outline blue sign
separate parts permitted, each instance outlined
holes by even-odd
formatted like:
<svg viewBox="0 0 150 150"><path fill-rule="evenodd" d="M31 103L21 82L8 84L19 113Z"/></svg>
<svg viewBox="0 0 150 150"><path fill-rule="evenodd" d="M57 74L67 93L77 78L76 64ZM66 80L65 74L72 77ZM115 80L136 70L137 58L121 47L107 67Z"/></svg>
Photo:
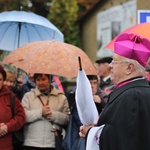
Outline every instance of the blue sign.
<svg viewBox="0 0 150 150"><path fill-rule="evenodd" d="M148 22L150 21L146 19L149 17L150 17L150 11L144 10L139 10L138 13L138 23L141 23Z"/></svg>

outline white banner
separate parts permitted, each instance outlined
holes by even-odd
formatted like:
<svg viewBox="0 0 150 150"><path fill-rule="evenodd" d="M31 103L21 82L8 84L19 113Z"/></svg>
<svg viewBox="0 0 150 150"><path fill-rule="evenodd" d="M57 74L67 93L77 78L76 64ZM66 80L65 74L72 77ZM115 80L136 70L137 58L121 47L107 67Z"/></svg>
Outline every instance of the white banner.
<svg viewBox="0 0 150 150"><path fill-rule="evenodd" d="M99 117L97 109L93 99L91 85L84 71L85 70L80 70L78 71L77 82L77 88L75 93L75 97L77 109L79 116L80 119L83 125L85 125L96 124L98 120Z"/></svg>

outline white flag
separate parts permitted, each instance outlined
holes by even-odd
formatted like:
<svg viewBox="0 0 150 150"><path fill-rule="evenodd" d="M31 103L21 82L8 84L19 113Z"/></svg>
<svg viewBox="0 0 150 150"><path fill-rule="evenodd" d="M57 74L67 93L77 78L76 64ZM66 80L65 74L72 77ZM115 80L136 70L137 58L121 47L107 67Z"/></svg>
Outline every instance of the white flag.
<svg viewBox="0 0 150 150"><path fill-rule="evenodd" d="M100 142L100 136L105 125L104 123L103 125L102 125L98 127L92 127L89 132L87 138L86 150L100 150L99 146L100 148L99 144L100 146L99 140Z"/></svg>
<svg viewBox="0 0 150 150"><path fill-rule="evenodd" d="M75 94L76 104L79 116L80 119L82 124L85 125L96 124L98 120L99 117L97 109L95 104L93 98L92 92L91 85L84 71L85 70L79 70L77 78L77 88Z"/></svg>

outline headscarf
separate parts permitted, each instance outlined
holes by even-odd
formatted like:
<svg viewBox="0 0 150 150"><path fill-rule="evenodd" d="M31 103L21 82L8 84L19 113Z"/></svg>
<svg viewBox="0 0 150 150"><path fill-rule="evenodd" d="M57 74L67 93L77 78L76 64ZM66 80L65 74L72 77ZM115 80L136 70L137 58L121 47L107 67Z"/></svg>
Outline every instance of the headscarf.
<svg viewBox="0 0 150 150"><path fill-rule="evenodd" d="M2 66L0 64L0 72L2 75L4 80L5 80L7 75L6 76L6 72Z"/></svg>

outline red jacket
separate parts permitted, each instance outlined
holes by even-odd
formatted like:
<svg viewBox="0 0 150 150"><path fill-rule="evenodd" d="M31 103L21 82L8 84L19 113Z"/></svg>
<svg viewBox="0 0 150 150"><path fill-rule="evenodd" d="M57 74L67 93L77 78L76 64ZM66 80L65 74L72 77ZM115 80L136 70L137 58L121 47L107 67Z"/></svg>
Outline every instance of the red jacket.
<svg viewBox="0 0 150 150"><path fill-rule="evenodd" d="M13 132L19 129L24 125L25 121L25 113L23 108L21 104L19 99L13 94L15 107L14 110L14 117L12 120L12 116L10 104L10 90L3 86L1 90L0 91L0 123L5 123L7 125L8 129L8 133L0 138L0 150L13 150L12 141L12 132Z"/></svg>

